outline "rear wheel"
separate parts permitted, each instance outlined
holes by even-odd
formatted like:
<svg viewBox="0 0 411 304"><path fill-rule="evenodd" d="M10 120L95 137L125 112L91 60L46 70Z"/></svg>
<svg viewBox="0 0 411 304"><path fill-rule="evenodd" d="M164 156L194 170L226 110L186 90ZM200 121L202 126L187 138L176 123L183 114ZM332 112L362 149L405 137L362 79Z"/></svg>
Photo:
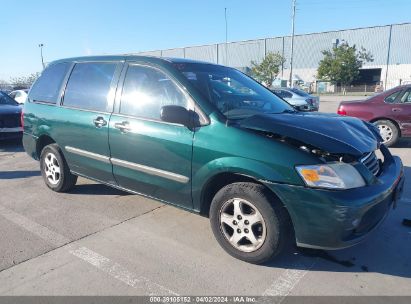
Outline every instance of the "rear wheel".
<svg viewBox="0 0 411 304"><path fill-rule="evenodd" d="M289 218L284 206L266 189L262 185L251 183L235 183L223 187L215 196L211 204L210 211L210 220L212 229L215 236L220 245L231 255L247 262L258 264L265 262L273 258L281 252L289 236L290 226Z"/></svg>
<svg viewBox="0 0 411 304"><path fill-rule="evenodd" d="M380 134L383 139L383 143L387 146L391 146L395 144L397 141L399 137L399 131L396 125L392 122L388 120L379 120L373 123L379 130Z"/></svg>
<svg viewBox="0 0 411 304"><path fill-rule="evenodd" d="M51 144L43 148L40 159L40 166L42 175L45 182L48 187L54 191L59 192L66 192L70 190L75 185L77 180L77 176L71 173L67 164L57 144Z"/></svg>

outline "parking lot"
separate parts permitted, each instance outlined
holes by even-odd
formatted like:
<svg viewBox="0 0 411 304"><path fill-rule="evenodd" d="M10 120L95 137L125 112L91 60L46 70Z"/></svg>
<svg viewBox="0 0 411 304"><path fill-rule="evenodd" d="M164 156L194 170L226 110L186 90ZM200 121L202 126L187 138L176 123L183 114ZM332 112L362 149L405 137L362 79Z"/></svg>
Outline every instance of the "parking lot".
<svg viewBox="0 0 411 304"><path fill-rule="evenodd" d="M392 153L401 157L405 166L406 182L403 198L396 209L392 211L382 226L363 243L351 248L337 251L301 250L291 247L270 264L260 266L244 263L226 254L213 237L208 219L149 199L119 191L81 178L73 191L67 194L54 193L45 186L40 173L38 163L27 156L18 142L0 144L0 295L240 295L263 296L312 295L411 295L411 228L401 225L403 218L411 218L411 140L404 140L391 149ZM322 102L321 111L335 113L339 101Z"/></svg>

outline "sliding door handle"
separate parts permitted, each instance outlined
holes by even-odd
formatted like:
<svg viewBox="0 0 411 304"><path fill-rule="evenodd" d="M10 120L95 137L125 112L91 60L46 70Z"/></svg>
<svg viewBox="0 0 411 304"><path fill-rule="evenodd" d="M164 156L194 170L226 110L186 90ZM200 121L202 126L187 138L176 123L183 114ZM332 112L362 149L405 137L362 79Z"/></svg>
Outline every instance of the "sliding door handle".
<svg viewBox="0 0 411 304"><path fill-rule="evenodd" d="M122 133L126 133L130 131L131 130L130 125L128 121L124 121L120 123L115 123L114 126L114 128L119 129Z"/></svg>

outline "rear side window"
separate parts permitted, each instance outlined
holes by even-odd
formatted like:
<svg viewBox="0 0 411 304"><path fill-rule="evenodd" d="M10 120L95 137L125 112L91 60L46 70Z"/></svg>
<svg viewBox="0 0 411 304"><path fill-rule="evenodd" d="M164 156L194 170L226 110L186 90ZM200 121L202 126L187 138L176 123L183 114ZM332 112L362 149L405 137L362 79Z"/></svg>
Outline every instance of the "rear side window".
<svg viewBox="0 0 411 304"><path fill-rule="evenodd" d="M39 78L34 84L30 92L29 98L34 101L41 102L53 103L54 104L58 102L59 97L59 93L65 77L71 65L70 63L58 63L49 66L44 70Z"/></svg>
<svg viewBox="0 0 411 304"><path fill-rule="evenodd" d="M411 89L408 89L401 98L401 102L404 103L411 103Z"/></svg>
<svg viewBox="0 0 411 304"><path fill-rule="evenodd" d="M156 69L148 67L135 65L137 66L129 66L124 83L121 101L120 113L127 115L156 120L160 120L161 107L168 105L176 105L188 108L188 99L184 94L168 76Z"/></svg>
<svg viewBox="0 0 411 304"><path fill-rule="evenodd" d="M65 106L89 110L105 112L108 111L107 106L112 81L116 67L116 63L79 63L75 65L71 74L65 91L63 104Z"/></svg>
<svg viewBox="0 0 411 304"><path fill-rule="evenodd" d="M386 97L385 100L386 103L394 103L394 102L401 92L401 90L398 91Z"/></svg>

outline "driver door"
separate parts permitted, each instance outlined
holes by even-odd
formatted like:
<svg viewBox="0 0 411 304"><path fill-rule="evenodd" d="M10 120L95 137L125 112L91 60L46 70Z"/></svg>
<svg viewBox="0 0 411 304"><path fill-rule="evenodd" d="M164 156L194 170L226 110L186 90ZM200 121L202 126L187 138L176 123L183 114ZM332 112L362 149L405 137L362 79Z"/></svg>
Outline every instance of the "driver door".
<svg viewBox="0 0 411 304"><path fill-rule="evenodd" d="M161 108L166 105L178 105L188 108L190 99L178 85L161 69L146 64L130 63L123 75L123 85L116 98L116 111L111 115L109 130L109 139L114 176L119 186L162 200L187 208L192 208L191 191L191 169L193 140L194 132L182 125L164 122L160 120Z"/></svg>

